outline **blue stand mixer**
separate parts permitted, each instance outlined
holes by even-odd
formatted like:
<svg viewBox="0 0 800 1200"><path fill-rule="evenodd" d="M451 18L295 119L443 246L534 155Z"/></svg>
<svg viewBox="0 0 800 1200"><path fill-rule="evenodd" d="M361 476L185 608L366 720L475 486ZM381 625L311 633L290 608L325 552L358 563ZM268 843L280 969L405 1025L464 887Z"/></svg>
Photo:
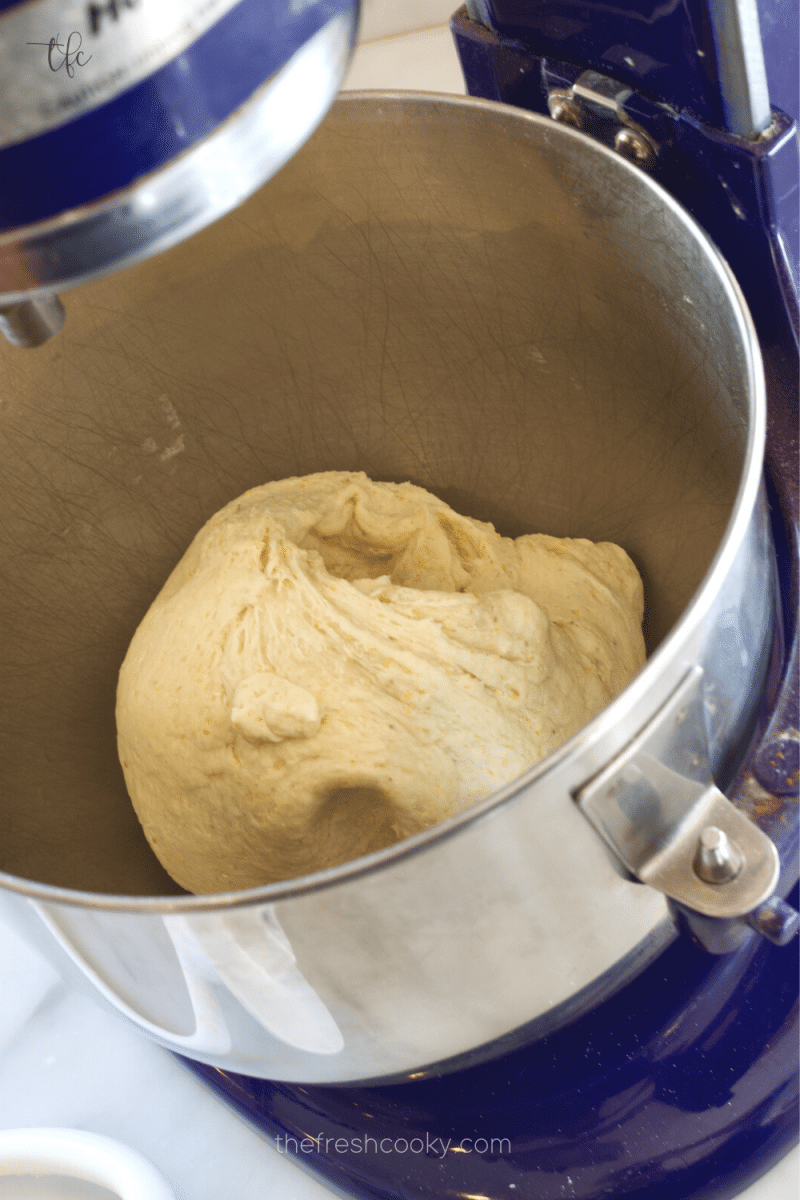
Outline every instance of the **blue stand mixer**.
<svg viewBox="0 0 800 1200"><path fill-rule="evenodd" d="M685 211L714 243L736 277L700 275L689 239L670 301L685 300L720 361L733 364L718 390L737 412L736 376L758 373L741 345L711 321L741 290L757 336L766 384L762 509L752 528L759 551L738 574L729 556L712 634L687 640L671 677L661 643L676 613L653 614L651 675L669 676L632 697L643 718L633 728L618 716L525 786L554 794L563 769L569 843L553 851L568 881L554 935L527 950L514 942L517 967L482 994L489 1015L479 1025L461 961L445 957L463 917L433 908L460 893L442 864L488 863L489 857L459 859L459 838L481 837L494 854L529 835L513 813L514 789L485 805L474 821L363 866L376 899L363 909L357 872L259 896L186 899L151 869L119 888L80 862L70 872L28 855L24 820L2 868L3 902L30 939L53 946L78 981L91 983L288 1152L347 1196L425 1200L448 1196L664 1200L734 1197L797 1141L797 397L797 60L789 5L703 2L662 9L643 0L614 11L594 3L473 0L451 22L469 92L494 106L369 95L339 102L328 125L265 190L266 234L304 204L303 183L334 158L341 172L329 190L350 220L358 205L347 190L354 163L376 158L392 122L431 172L433 154L420 129L443 117L453 174L473 146L503 186L480 197L489 237L488 274L514 274L503 240L519 178L503 157L533 155L541 176L550 146L559 193L583 196L596 178L584 228L563 237L592 266L623 245L627 206L658 196L630 234L644 263L648 243L679 242ZM155 257L159 294L169 291L175 271L191 277L193 246L213 258L211 241L180 241L239 204L294 154L333 100L355 36L355 8L343 3L165 5L163 26L148 44L116 37L148 4L52 5L2 5L0 31L35 53L51 94L31 101L10 66L15 92L0 150L5 181L0 202L0 311L11 346L2 358L5 396L44 395L40 445L56 444L60 395L25 359L65 373L92 328L107 350L118 344L98 319L112 293L102 291L85 321L81 287L62 306L57 296L78 284L110 288L107 274ZM399 872L429 911L427 954L455 975L447 1004L428 1017L412 989L406 1057L373 1023L341 1072L307 1065L350 1053L344 981L322 970L326 940L387 941L408 936L385 910L408 901ZM638 897L650 892L664 908L645 911L623 951L602 944L595 965L560 986L545 959L569 953L572 925L585 922L575 862L599 878L597 906L607 908L581 952ZM513 923L529 868L504 861L502 887L485 878L465 929L478 980L495 961L484 945ZM212 947L252 937L250 907L287 988L285 1008L265 1015ZM225 419L260 421L219 389L220 418L212 412L215 380L202 414L188 417L178 399L161 406L174 441L158 453L165 472L182 469L180 438L206 440L225 463ZM84 423L76 459L100 469L90 444L96 434L135 507L143 490L124 454L142 439L121 407ZM319 215L303 213L274 260L274 328L296 282L293 264L310 244L318 262L341 245L313 242ZM654 758L692 791L673 829L647 827L658 777L646 771ZM166 309L145 283L123 315L134 346L145 344L137 321L151 303L158 337L172 338L183 308ZM149 977L174 970L186 981L190 1022L149 993ZM727 604L754 574L765 600L737 624ZM548 220L549 191L532 218L546 246L569 221L569 206ZM538 262L517 246L522 265L512 308L519 311ZM613 191L599 237L584 241L592 207ZM307 980L343 1032L344 1051L314 1009ZM381 992L353 950L365 1011ZM108 512L110 490L91 491L80 477L81 504ZM709 825L722 833L698 869L694 845ZM71 476L53 477L53 491L71 523ZM164 362L140 367L166 394L170 348ZM416 943L397 970L426 972L425 956ZM328 317L361 300L337 278L338 295ZM479 915L506 887L511 898L484 928ZM711 434L692 418L674 436L695 443ZM550 333L537 325L536 353L552 362ZM154 581L180 545L177 533L151 570ZM119 138L119 129L158 127L160 138ZM659 874L665 845L675 848L675 875ZM364 414L354 424L354 444L370 446ZM104 70L91 84L80 82L93 54ZM708 685L712 654L733 664ZM172 484L185 498L199 460ZM326 459L290 458L293 469L322 469ZM722 567L702 562L691 590ZM622 159L623 185L611 187L613 155ZM375 239L369 251L384 273L388 259ZM223 327L228 294L221 287L214 298ZM762 463L756 460L747 487L759 492ZM730 850L751 836L741 868ZM600 281L598 306L605 311L612 288ZM385 126L370 117L370 104L390 114ZM515 975L532 982L507 1000ZM668 259L658 269L662 287L675 265ZM451 886L437 892L427 880L436 873ZM464 244L475 255L470 212ZM757 648L741 632L759 626ZM119 542L137 547L125 524ZM264 1027L272 1040L258 1059Z"/></svg>

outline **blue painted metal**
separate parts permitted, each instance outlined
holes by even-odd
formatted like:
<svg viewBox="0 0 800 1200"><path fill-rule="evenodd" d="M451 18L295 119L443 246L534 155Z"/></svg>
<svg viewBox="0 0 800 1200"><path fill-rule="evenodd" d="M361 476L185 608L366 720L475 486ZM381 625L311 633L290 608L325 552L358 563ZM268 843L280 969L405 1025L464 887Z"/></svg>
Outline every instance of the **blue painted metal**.
<svg viewBox="0 0 800 1200"><path fill-rule="evenodd" d="M773 106L795 117L800 114L800 7L796 0L762 0L759 6L759 14L763 49L771 101Z"/></svg>
<svg viewBox="0 0 800 1200"><path fill-rule="evenodd" d="M440 1200L475 1195L490 1200L602 1200L728 1200L770 1168L797 1139L797 947L779 949L758 939L725 958L715 958L681 937L615 998L539 1041L496 1060L445 1077L390 1086L346 1087L295 1086L245 1078L190 1062L190 1068L294 1158L344 1194L364 1200Z"/></svg>
<svg viewBox="0 0 800 1200"><path fill-rule="evenodd" d="M630 0L612 5L603 0L473 0L502 45L531 54L609 75L656 102L667 104L680 113L690 114L705 124L722 128L725 119L717 69L717 52L706 0L674 0L666 5L658 0ZM760 0L759 17L772 105L793 116L798 116L798 8L796 0Z"/></svg>
<svg viewBox="0 0 800 1200"><path fill-rule="evenodd" d="M490 25L502 41L522 44L528 52L610 75L655 100L664 101L712 125L722 125L723 115L716 64L716 51L704 0L679 0L666 4L659 0L625 0L611 5L604 0L481 0Z"/></svg>
<svg viewBox="0 0 800 1200"><path fill-rule="evenodd" d="M199 142L243 104L331 18L352 8L354 0L322 0L306 6L287 0L244 0L173 60L136 85L84 115L26 141L1 149L0 153L0 232L34 223L101 198L154 171ZM16 6L0 2L0 10Z"/></svg>
<svg viewBox="0 0 800 1200"><path fill-rule="evenodd" d="M720 116L715 125L644 92L633 92L625 103L626 112L654 139L660 150L652 174L701 224L720 249L739 280L762 339L783 344L789 339L798 345L797 278L800 238L800 171L794 115L775 110L773 126L765 137L750 141L726 133ZM547 46L535 41L536 29L529 31L531 41L522 42L470 20L463 8L453 17L452 26L469 93L548 114L547 95L552 86L569 87L585 68L583 64L548 57ZM612 73L622 83L630 82L631 71ZM541 8L534 4L530 10L537 15ZM777 74L785 82L784 67Z"/></svg>

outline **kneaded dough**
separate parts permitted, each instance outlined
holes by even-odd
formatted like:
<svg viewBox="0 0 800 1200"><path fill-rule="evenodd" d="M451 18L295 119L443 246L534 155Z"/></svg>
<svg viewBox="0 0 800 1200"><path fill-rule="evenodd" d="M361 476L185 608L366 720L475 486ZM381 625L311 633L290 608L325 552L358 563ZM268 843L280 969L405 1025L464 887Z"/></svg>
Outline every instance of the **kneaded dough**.
<svg viewBox="0 0 800 1200"><path fill-rule="evenodd" d="M129 792L152 849L175 881L196 894L247 888L319 871L372 852L448 818L514 780L577 731L623 688L644 662L642 583L628 556L617 545L536 535L505 539L488 524L461 515L417 485L372 482L362 473L327 472L258 486L224 507L199 532L136 631L120 673L117 703L118 748Z"/></svg>

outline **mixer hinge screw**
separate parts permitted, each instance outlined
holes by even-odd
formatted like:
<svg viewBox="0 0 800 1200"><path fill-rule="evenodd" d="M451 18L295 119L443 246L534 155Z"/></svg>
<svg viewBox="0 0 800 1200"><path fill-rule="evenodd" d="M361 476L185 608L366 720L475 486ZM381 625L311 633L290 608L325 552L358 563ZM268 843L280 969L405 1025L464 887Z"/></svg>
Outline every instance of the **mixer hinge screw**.
<svg viewBox="0 0 800 1200"><path fill-rule="evenodd" d="M583 115L577 104L565 95L554 92L548 96L548 105L551 118L559 123L566 124L578 129L583 129L584 125Z"/></svg>
<svg viewBox="0 0 800 1200"><path fill-rule="evenodd" d="M656 157L654 148L651 142L638 131L624 126L615 134L614 145L616 150L635 164L642 167L648 167L652 165Z"/></svg>

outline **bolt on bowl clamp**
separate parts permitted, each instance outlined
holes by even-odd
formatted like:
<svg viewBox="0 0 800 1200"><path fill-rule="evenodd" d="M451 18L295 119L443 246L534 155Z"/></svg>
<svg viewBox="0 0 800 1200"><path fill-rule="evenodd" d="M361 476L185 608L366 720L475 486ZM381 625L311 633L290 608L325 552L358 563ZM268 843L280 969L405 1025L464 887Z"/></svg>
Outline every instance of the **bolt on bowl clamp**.
<svg viewBox="0 0 800 1200"><path fill-rule="evenodd" d="M697 666L687 674L659 712L611 764L574 794L580 809L610 849L631 874L685 908L709 918L736 919L782 945L798 931L799 915L774 893L780 870L778 852L772 840L715 786L710 767L702 705L702 670Z"/></svg>

